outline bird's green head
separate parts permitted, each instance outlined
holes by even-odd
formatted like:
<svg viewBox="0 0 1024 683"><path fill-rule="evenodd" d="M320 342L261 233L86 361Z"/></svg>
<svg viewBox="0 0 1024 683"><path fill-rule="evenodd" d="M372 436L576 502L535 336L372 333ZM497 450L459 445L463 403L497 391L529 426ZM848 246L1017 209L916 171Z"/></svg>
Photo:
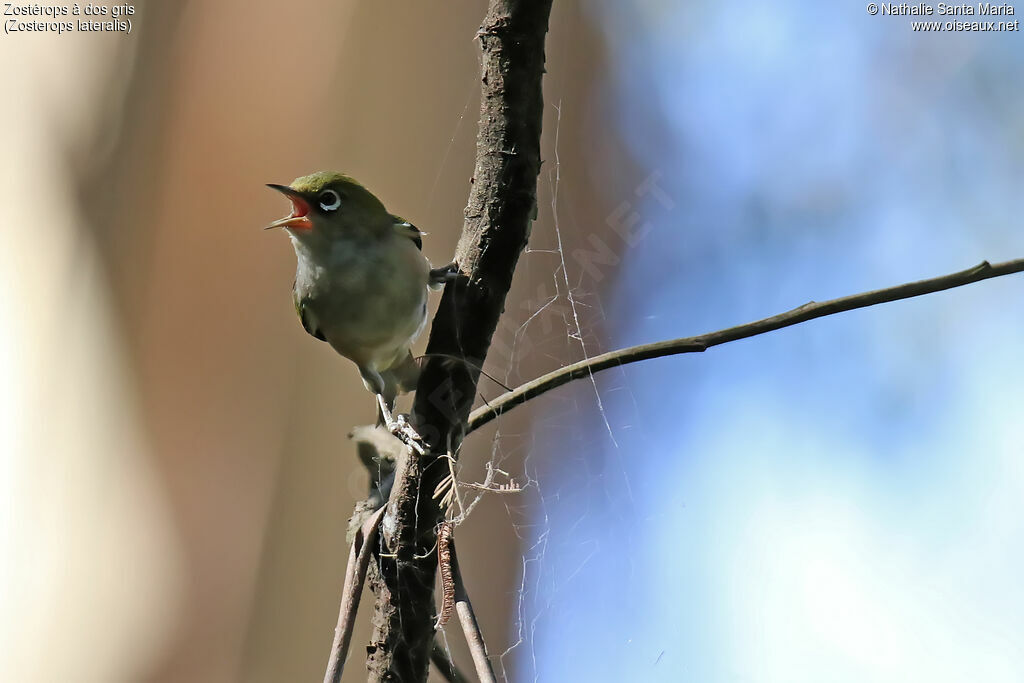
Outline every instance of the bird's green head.
<svg viewBox="0 0 1024 683"><path fill-rule="evenodd" d="M289 186L271 184L267 186L286 195L292 203L291 214L270 224L267 229L283 227L296 237L313 236L328 238L345 230L355 228L372 229L379 222L390 217L383 204L370 192L353 178L338 172L322 171L295 179Z"/></svg>

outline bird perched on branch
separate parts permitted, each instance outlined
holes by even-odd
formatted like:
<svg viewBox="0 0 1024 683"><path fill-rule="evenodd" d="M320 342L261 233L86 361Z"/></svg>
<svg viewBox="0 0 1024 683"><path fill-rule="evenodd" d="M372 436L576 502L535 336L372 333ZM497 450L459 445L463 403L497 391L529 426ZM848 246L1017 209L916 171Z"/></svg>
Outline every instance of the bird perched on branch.
<svg viewBox="0 0 1024 683"><path fill-rule="evenodd" d="M295 179L290 185L267 185L288 197L292 205L291 214L270 224L267 228L284 228L290 236L298 260L293 290L295 309L306 332L330 344L338 353L356 363L366 388L376 395L382 420L394 434L418 437L400 416L397 420L391 415L397 395L413 390L420 370L409 349L426 324L428 289L437 289L458 274L455 264L433 270L422 252L422 232L407 221L388 212L378 198L351 177L335 172L323 171Z"/></svg>

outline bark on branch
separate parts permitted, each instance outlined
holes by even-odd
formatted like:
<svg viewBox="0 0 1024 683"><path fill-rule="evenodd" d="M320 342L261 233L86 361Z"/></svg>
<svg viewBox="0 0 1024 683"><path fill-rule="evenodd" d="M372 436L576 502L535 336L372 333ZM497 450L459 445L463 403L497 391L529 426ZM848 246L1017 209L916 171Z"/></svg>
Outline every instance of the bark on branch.
<svg viewBox="0 0 1024 683"><path fill-rule="evenodd" d="M377 597L367 663L371 681L425 681L434 633L434 586L437 563L434 554L436 532L442 513L431 493L449 470L439 455L457 453L476 392L480 366L486 356L520 254L525 247L536 210L536 183L540 165L540 136L543 109L541 83L544 67L544 43L552 0L492 0L478 35L482 49L482 98L477 145L477 158L464 226L455 257L463 276L447 285L434 320L413 407L412 422L429 447L426 455L410 454L399 468L381 528L380 570L370 583ZM468 359L468 363L445 360L452 357Z"/></svg>

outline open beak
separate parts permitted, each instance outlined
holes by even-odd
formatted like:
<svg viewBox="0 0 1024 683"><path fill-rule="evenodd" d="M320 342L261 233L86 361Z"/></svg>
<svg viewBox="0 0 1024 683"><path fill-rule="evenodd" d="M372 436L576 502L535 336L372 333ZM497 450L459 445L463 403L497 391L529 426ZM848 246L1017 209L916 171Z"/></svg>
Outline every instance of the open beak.
<svg viewBox="0 0 1024 683"><path fill-rule="evenodd" d="M268 225L265 229L284 228L299 230L311 230L313 226L309 217L310 211L310 205L301 193L285 185L269 184L267 186L286 195L292 203L292 210L291 214Z"/></svg>

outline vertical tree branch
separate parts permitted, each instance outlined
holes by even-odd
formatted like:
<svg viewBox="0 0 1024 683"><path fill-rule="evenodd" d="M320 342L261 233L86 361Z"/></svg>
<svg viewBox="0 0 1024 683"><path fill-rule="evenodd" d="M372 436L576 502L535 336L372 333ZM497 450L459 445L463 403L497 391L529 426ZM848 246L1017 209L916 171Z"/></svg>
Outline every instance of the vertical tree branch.
<svg viewBox="0 0 1024 683"><path fill-rule="evenodd" d="M520 254L526 245L531 223L536 214L536 185L540 164L540 138L543 108L541 84L544 67L544 43L552 0L492 0L478 36L482 47L482 98L474 176L456 257L462 276L446 286L432 329L413 407L413 423L429 447L426 455L409 454L398 471L381 529L383 549L379 571L371 585L377 596L367 663L371 681L425 681L433 636L436 563L434 548L441 511L431 494L448 470L440 456L448 452L456 454L475 395L480 366L486 356ZM467 363L444 359L452 357L468 359Z"/></svg>

